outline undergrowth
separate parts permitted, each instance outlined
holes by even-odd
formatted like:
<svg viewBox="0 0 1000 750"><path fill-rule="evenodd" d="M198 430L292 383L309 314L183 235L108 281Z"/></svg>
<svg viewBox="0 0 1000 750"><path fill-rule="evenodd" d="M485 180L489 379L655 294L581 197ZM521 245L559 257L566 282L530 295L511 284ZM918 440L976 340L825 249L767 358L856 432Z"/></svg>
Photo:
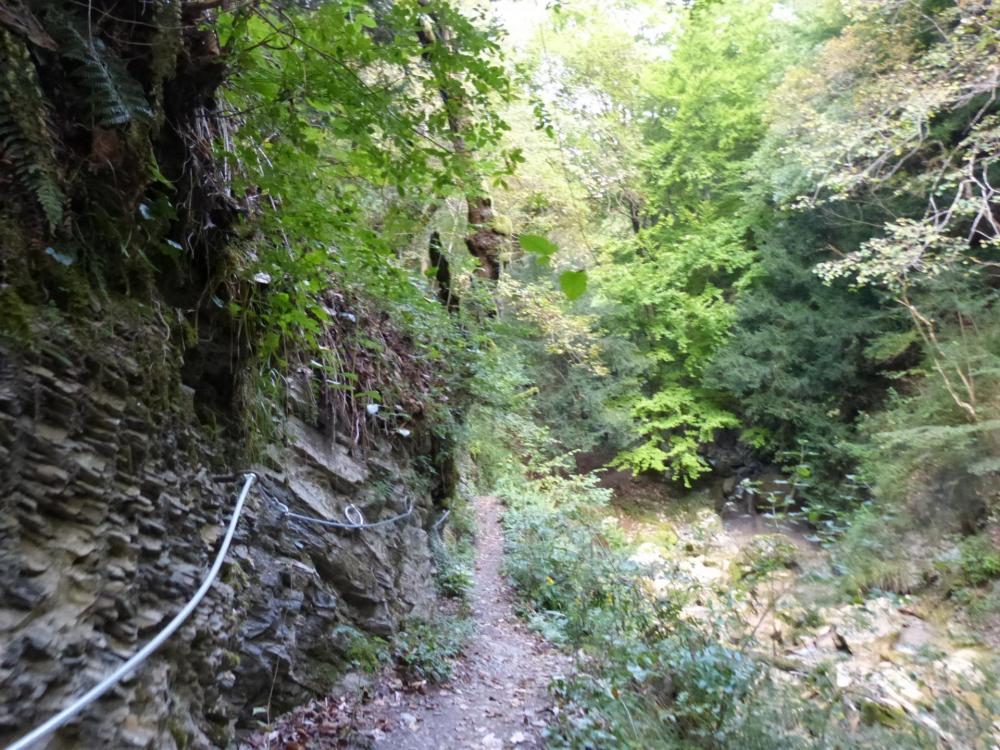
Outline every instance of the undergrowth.
<svg viewBox="0 0 1000 750"><path fill-rule="evenodd" d="M750 633L734 637L732 618L695 599L697 594L680 586L655 596L648 588L643 567L630 558L631 551L608 510L609 491L598 487L594 476L570 474L567 461L541 451L525 456L516 440L517 451L499 445L493 430L489 446L473 444L481 458L495 459L491 467L480 467L480 475L497 479L492 488L506 504L504 524L508 547L506 569L523 602L525 616L543 635L577 654L574 671L551 686L562 708L547 734L549 748L646 748L718 750L893 747L898 748L937 748L942 736L962 738L963 747L988 747L976 739L988 731L968 704L950 699L934 705L933 714L941 732L900 712L888 718L866 694L838 688L834 670L822 666L806 673L772 661ZM701 614L692 618L688 611L693 603Z"/></svg>
<svg viewBox="0 0 1000 750"><path fill-rule="evenodd" d="M451 676L453 665L471 634L472 623L468 618L439 615L429 619L415 618L406 622L401 630L390 640L370 634L346 624L335 627L331 634L345 663L353 669L373 675L388 666L393 666L403 679L410 683L424 681L433 684L444 682Z"/></svg>
<svg viewBox="0 0 1000 750"><path fill-rule="evenodd" d="M553 685L564 708L548 739L552 748L802 747L803 714L812 710L803 703L788 713L786 696L764 667L745 654L722 643L711 623L704 630L680 619L680 599L657 600L644 592L641 567L628 558L628 549L613 523L602 518L609 492L595 486L594 477L548 475L537 479L507 478L498 488L508 507L504 524L510 545L508 571L538 628L548 637L582 653L575 675Z"/></svg>
<svg viewBox="0 0 1000 750"><path fill-rule="evenodd" d="M447 523L432 531L430 535L434 564L434 576L438 592L445 597L465 602L473 585L474 536L473 523L468 506L463 500L450 509Z"/></svg>
<svg viewBox="0 0 1000 750"><path fill-rule="evenodd" d="M434 684L443 682L451 676L454 661L461 653L466 642L471 634L472 622L466 618L440 616L433 620L414 620L407 623L403 631L393 641L393 656L399 672L409 681L426 681Z"/></svg>

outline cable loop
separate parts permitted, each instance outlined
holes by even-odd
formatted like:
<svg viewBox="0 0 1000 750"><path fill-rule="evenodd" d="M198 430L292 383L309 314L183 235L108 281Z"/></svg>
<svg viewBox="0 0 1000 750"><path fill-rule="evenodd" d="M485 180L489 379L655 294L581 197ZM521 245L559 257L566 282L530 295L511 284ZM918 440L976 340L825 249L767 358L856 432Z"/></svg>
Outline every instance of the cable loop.
<svg viewBox="0 0 1000 750"><path fill-rule="evenodd" d="M432 530L437 531L444 522L450 515L450 509L446 509L442 514L436 521L432 526Z"/></svg>
<svg viewBox="0 0 1000 750"><path fill-rule="evenodd" d="M363 528L365 525L365 520L361 511L352 503L347 506L344 514L349 524L356 528Z"/></svg>

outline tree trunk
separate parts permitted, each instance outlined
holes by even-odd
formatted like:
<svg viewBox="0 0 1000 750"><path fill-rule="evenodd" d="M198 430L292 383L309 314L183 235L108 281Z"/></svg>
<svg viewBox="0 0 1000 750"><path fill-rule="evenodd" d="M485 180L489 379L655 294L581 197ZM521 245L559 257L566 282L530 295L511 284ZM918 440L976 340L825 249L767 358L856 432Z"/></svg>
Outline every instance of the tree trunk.
<svg viewBox="0 0 1000 750"><path fill-rule="evenodd" d="M466 186L468 232L465 241L468 250L480 263L478 275L494 281L499 280L501 268L500 257L508 236L494 226L495 216L491 199L483 185ZM440 85L439 95L447 113L453 149L467 163L472 163L472 154L463 136L469 125L469 115L464 101L459 97L450 96L446 86ZM418 33L421 43L426 49L437 43L447 45L451 43L451 31L441 23L434 13L429 13ZM429 4L429 0L420 0L420 5L425 7Z"/></svg>
<svg viewBox="0 0 1000 750"><path fill-rule="evenodd" d="M435 231L430 236L428 248L429 261L435 269L435 278L438 286L437 295L441 303L451 312L457 312L460 300L452 291L450 267L447 259L442 252L442 245L439 232Z"/></svg>
<svg viewBox="0 0 1000 750"><path fill-rule="evenodd" d="M480 261L480 274L486 278L496 281L500 276L500 256L507 237L493 226L494 216L491 197L484 195L467 197L467 218L470 230L464 241L470 253Z"/></svg>

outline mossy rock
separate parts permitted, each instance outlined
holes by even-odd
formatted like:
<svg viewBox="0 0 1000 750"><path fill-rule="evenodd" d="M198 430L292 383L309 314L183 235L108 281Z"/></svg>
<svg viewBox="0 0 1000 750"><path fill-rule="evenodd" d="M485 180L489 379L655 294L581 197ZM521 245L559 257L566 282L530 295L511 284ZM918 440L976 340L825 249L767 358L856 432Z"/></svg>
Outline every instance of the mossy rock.
<svg viewBox="0 0 1000 750"><path fill-rule="evenodd" d="M513 233L513 223L510 217L502 214L496 213L491 223L491 227L494 231L507 236L511 236Z"/></svg>
<svg viewBox="0 0 1000 750"><path fill-rule="evenodd" d="M906 722L906 714L900 707L892 706L865 699L860 702L859 706L862 719L868 725L880 724L890 728L901 728Z"/></svg>
<svg viewBox="0 0 1000 750"><path fill-rule="evenodd" d="M671 524L657 521L655 524L648 528L642 528L637 536L638 541L643 542L649 542L664 548L671 548L678 544L680 538Z"/></svg>
<svg viewBox="0 0 1000 750"><path fill-rule="evenodd" d="M323 693L332 691L338 684L345 673L343 666L336 663L312 660L308 666L308 676L306 680L310 687L318 692Z"/></svg>
<svg viewBox="0 0 1000 750"><path fill-rule="evenodd" d="M377 636L371 635L349 625L339 625L332 630L330 636L336 653L342 656L344 661L357 668L367 673L374 673L390 660L391 655L388 642Z"/></svg>
<svg viewBox="0 0 1000 750"><path fill-rule="evenodd" d="M176 719L171 719L168 723L168 729L178 750L187 750L190 744L191 736L187 729Z"/></svg>

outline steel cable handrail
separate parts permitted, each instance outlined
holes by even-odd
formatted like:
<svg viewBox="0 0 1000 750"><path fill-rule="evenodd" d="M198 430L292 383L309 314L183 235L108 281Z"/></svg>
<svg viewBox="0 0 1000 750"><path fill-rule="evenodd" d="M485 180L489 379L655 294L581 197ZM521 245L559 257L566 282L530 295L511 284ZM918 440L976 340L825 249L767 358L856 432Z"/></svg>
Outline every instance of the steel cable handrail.
<svg viewBox="0 0 1000 750"><path fill-rule="evenodd" d="M24 750L62 726L78 713L103 695L140 665L162 645L186 620L205 596L218 574L231 543L248 494L258 476L253 473L247 473L225 536L209 573L192 598L167 626L139 651L100 682L64 709L6 748L6 750Z"/></svg>
<svg viewBox="0 0 1000 750"><path fill-rule="evenodd" d="M137 668L177 631L200 603L217 577L229 549L249 492L258 478L254 472L244 473L244 483L238 498L224 538L212 566L202 584L189 601L165 627L139 651L110 674L64 709L4 749L6 750L27 750L30 746L58 729L117 684ZM402 520L412 515L414 507L411 499L403 513L374 522L366 522L360 509L352 503L345 510L346 522L338 522L292 512L288 506L268 494L268 498L278 507L284 517L324 526L345 529L365 529L378 527ZM434 527L436 528L447 515L447 511Z"/></svg>

